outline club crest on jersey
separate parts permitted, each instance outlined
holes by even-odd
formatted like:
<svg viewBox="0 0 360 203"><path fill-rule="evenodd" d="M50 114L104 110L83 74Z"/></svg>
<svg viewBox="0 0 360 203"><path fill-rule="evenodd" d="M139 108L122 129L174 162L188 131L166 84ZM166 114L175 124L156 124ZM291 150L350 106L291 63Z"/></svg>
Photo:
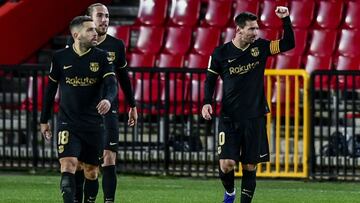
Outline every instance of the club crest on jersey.
<svg viewBox="0 0 360 203"><path fill-rule="evenodd" d="M255 47L251 49L251 54L253 57L257 57L259 55L259 51L258 47Z"/></svg>
<svg viewBox="0 0 360 203"><path fill-rule="evenodd" d="M99 63L95 62L90 62L90 66L89 67L91 71L96 72L99 70Z"/></svg>
<svg viewBox="0 0 360 203"><path fill-rule="evenodd" d="M116 56L115 53L116 52L108 52L108 54L107 58L109 62L113 62L114 61Z"/></svg>

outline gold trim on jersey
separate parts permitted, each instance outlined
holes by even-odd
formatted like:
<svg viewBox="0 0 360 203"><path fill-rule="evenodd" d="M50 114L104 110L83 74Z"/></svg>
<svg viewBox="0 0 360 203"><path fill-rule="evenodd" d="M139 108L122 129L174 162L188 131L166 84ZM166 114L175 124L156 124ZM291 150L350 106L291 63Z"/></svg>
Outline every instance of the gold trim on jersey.
<svg viewBox="0 0 360 203"><path fill-rule="evenodd" d="M127 61L125 61L125 64L121 67L118 68L125 68L127 65Z"/></svg>
<svg viewBox="0 0 360 203"><path fill-rule="evenodd" d="M272 55L280 53L279 41L281 40L273 40L275 41L271 41L270 44L270 52Z"/></svg>
<svg viewBox="0 0 360 203"><path fill-rule="evenodd" d="M109 72L105 74L104 73L103 78L105 78L106 76L113 75L115 76L115 73L113 72Z"/></svg>
<svg viewBox="0 0 360 203"><path fill-rule="evenodd" d="M54 79L50 76L48 76L50 80L56 83L58 82L58 81Z"/></svg>
<svg viewBox="0 0 360 203"><path fill-rule="evenodd" d="M212 73L219 75L220 74L214 71L209 68L207 70Z"/></svg>
<svg viewBox="0 0 360 203"><path fill-rule="evenodd" d="M243 51L244 51L251 45L249 44L244 48L242 48L236 45L234 41L234 39L232 39L232 43L233 43L235 47Z"/></svg>
<svg viewBox="0 0 360 203"><path fill-rule="evenodd" d="M74 45L73 43L72 47L74 51L78 56L82 56L90 52L91 50L91 48L90 48L86 51L84 53L80 53L80 52L76 50Z"/></svg>

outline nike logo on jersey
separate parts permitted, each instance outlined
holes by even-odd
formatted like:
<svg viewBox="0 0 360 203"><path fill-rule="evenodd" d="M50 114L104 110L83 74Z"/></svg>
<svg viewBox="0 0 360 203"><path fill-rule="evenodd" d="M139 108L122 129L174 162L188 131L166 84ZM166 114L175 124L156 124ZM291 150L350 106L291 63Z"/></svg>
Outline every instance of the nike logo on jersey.
<svg viewBox="0 0 360 203"><path fill-rule="evenodd" d="M266 154L260 155L260 158L262 158L268 155L267 152Z"/></svg>
<svg viewBox="0 0 360 203"><path fill-rule="evenodd" d="M228 59L228 63L231 63L236 60L236 58L234 59Z"/></svg>
<svg viewBox="0 0 360 203"><path fill-rule="evenodd" d="M112 142L108 143L112 146L118 144L113 142Z"/></svg>
<svg viewBox="0 0 360 203"><path fill-rule="evenodd" d="M72 65L66 66L64 64L63 70L64 68L64 70L72 67Z"/></svg>

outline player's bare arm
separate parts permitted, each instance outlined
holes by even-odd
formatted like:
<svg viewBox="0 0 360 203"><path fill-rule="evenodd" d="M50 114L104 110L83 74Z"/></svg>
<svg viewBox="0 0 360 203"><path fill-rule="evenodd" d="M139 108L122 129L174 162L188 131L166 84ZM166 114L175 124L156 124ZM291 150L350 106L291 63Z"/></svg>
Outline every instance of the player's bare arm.
<svg viewBox="0 0 360 203"><path fill-rule="evenodd" d="M134 108L130 108L129 113L128 125L131 126L132 126L136 125L138 117L137 111L136 107L132 107Z"/></svg>

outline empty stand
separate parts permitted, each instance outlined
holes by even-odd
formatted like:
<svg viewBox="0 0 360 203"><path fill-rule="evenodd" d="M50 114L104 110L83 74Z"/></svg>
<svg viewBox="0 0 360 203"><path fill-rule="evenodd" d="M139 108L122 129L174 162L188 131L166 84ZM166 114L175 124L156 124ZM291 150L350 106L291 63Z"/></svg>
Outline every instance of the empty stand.
<svg viewBox="0 0 360 203"><path fill-rule="evenodd" d="M267 60L265 68L270 69L274 68L275 62L275 58L276 60L275 56L269 56L267 59Z"/></svg>
<svg viewBox="0 0 360 203"><path fill-rule="evenodd" d="M187 80L170 80L168 81L169 87L169 113L172 114L182 114L187 111L188 111L188 107L185 101L189 98L188 97L189 84ZM163 88L161 94L161 100L163 104L165 104L166 98L165 92L165 88Z"/></svg>
<svg viewBox="0 0 360 203"><path fill-rule="evenodd" d="M165 19L166 19L168 4L168 0L140 0L139 8L137 18L135 24L152 25L159 25L163 24Z"/></svg>
<svg viewBox="0 0 360 203"><path fill-rule="evenodd" d="M339 54L350 57L355 57L360 55L360 48L359 50L360 39L359 35L360 33L358 30L354 30L343 29L341 32L339 40L338 51Z"/></svg>
<svg viewBox="0 0 360 203"><path fill-rule="evenodd" d="M358 1L348 1L347 5L347 9L346 11L344 24L345 28L355 29L359 29L360 27L360 20L359 16L360 10L360 5Z"/></svg>
<svg viewBox="0 0 360 203"><path fill-rule="evenodd" d="M164 52L176 55L178 54L180 55L184 55L189 50L191 41L192 33L192 29L189 27L168 27L167 30L167 35L165 41L164 49L163 52Z"/></svg>
<svg viewBox="0 0 360 203"><path fill-rule="evenodd" d="M280 69L297 69L301 67L301 56L297 55L288 55L278 54L276 57L275 67L273 68Z"/></svg>
<svg viewBox="0 0 360 203"><path fill-rule="evenodd" d="M258 30L258 37L264 39L271 40L275 40L280 38L280 31L276 29L271 29L263 28Z"/></svg>
<svg viewBox="0 0 360 203"><path fill-rule="evenodd" d="M194 48L194 52L204 55L210 55L213 51L215 47L219 44L220 36L220 31L218 28L212 27L198 27L195 29Z"/></svg>
<svg viewBox="0 0 360 203"><path fill-rule="evenodd" d="M305 69L310 75L313 71L318 70L331 70L332 66L332 57L330 56L318 56L310 55L310 54L306 56L305 63ZM322 81L321 83L320 77L316 77L314 82L315 88L330 89L330 82L328 85L328 77L326 76L322 76Z"/></svg>
<svg viewBox="0 0 360 203"><path fill-rule="evenodd" d="M129 46L130 34L130 26L117 26L115 27L116 29L116 38L121 39L124 43L127 48Z"/></svg>
<svg viewBox="0 0 360 203"><path fill-rule="evenodd" d="M153 67L155 64L155 55L150 54L134 53L130 53L127 58L129 68L130 67L134 67L149 68ZM136 72L135 74L135 78L142 78L142 77L146 78L150 78L150 73L144 73Z"/></svg>
<svg viewBox="0 0 360 203"><path fill-rule="evenodd" d="M187 58L187 63L185 65L186 67L191 68L202 68L206 69L208 66L209 60L209 56L206 56L193 53L190 53Z"/></svg>
<svg viewBox="0 0 360 203"><path fill-rule="evenodd" d="M133 50L136 52L140 52L145 53L154 54L158 53L161 47L163 42L164 32L164 28L162 27L156 26L158 27L152 26L140 26L139 31L139 33L135 49Z"/></svg>
<svg viewBox="0 0 360 203"><path fill-rule="evenodd" d="M292 24L295 28L308 28L310 25L312 21L314 14L315 5L315 1L311 0L295 0L291 1L289 6L290 8L290 16Z"/></svg>
<svg viewBox="0 0 360 203"><path fill-rule="evenodd" d="M151 54L134 53L130 53L127 58L129 68L130 67L153 67L155 64L155 56Z"/></svg>
<svg viewBox="0 0 360 203"><path fill-rule="evenodd" d="M260 14L260 21L263 26L273 28L278 28L282 27L282 22L280 18L275 14L275 10L277 5L276 1L272 0L264 0L263 4L263 8Z"/></svg>
<svg viewBox="0 0 360 203"><path fill-rule="evenodd" d="M224 27L229 21L231 14L231 12L233 0L209 0L208 2L208 6L205 14L205 18L203 24L211 26L222 27Z"/></svg>
<svg viewBox="0 0 360 203"><path fill-rule="evenodd" d="M194 26L197 22L199 17L200 9L200 0L173 0L172 2L169 19L170 21L170 25L190 26Z"/></svg>
<svg viewBox="0 0 360 203"><path fill-rule="evenodd" d="M184 57L181 55L174 55L165 53L161 53L158 58L157 65L157 67L162 68L179 68L183 67L184 61ZM178 73L170 73L169 77L170 79L174 79L179 78L177 79L185 78L181 76L184 74ZM161 78L164 79L165 79L165 74L163 73L161 73Z"/></svg>
<svg viewBox="0 0 360 203"><path fill-rule="evenodd" d="M227 27L224 31L222 35L223 35L223 39L222 42L225 43L229 42L234 38L236 33L235 32L235 28L233 27Z"/></svg>
<svg viewBox="0 0 360 203"><path fill-rule="evenodd" d="M338 56L337 63L335 67L336 70L359 70L359 67L360 61L358 57L351 57L341 56L342 55ZM353 88L353 85L356 88L360 88L360 81L358 75L357 77L353 77L350 75L346 76L339 76L338 80L340 89L341 88L349 89ZM333 86L336 87L337 87L336 80L333 80Z"/></svg>
<svg viewBox="0 0 360 203"><path fill-rule="evenodd" d="M256 15L258 14L259 10L259 1L255 0L254 1L244 0L236 0L235 2L234 13L234 17L236 17L239 13L244 12L250 12Z"/></svg>
<svg viewBox="0 0 360 203"><path fill-rule="evenodd" d="M333 30L316 29L311 32L311 36L310 45L308 52L309 53L313 55L324 56L329 56L333 54L336 45L337 31Z"/></svg>
<svg viewBox="0 0 360 203"><path fill-rule="evenodd" d="M341 21L342 17L343 7L343 1L327 1L323 0L325 1L319 1L319 5L317 15L315 21L315 27L320 27L326 29L336 29L339 25Z"/></svg>

